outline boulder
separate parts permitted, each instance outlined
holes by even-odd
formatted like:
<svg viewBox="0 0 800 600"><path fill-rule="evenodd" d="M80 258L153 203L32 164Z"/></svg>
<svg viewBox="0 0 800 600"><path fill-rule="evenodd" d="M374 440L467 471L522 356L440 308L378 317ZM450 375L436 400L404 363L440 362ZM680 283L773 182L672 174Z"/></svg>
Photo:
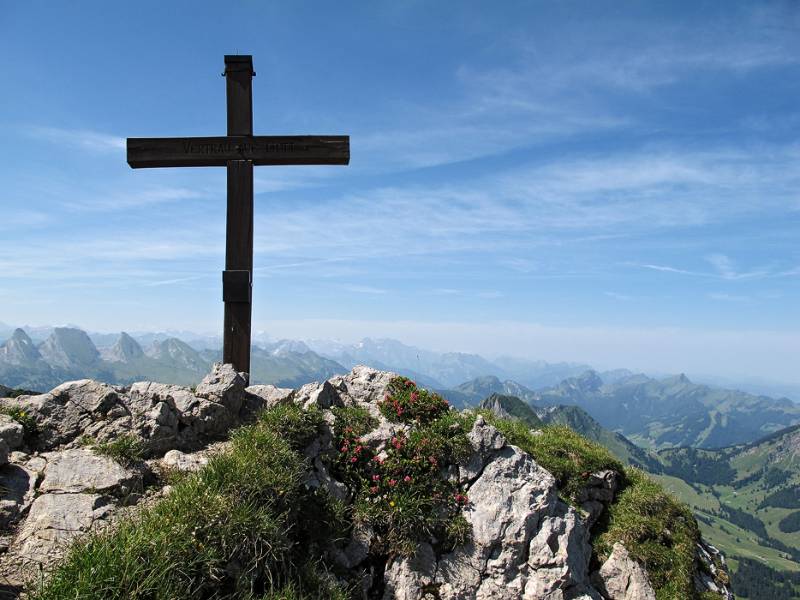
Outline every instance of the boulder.
<svg viewBox="0 0 800 600"><path fill-rule="evenodd" d="M0 497L0 530L8 530L17 522L33 501L38 473L16 464L8 464L0 469L0 487L4 491Z"/></svg>
<svg viewBox="0 0 800 600"><path fill-rule="evenodd" d="M45 494L38 497L33 503L27 518L21 528L11 548L16 555L24 560L48 564L62 556L66 546L79 535L90 530L95 524L108 516L110 506L107 498L96 494L84 493L75 494Z"/></svg>
<svg viewBox="0 0 800 600"><path fill-rule="evenodd" d="M288 400L293 392L291 388L282 388L268 384L266 385L255 385L247 387L245 391L248 397L258 399L253 404L253 409L269 409Z"/></svg>
<svg viewBox="0 0 800 600"><path fill-rule="evenodd" d="M35 419L40 431L33 445L36 450L48 450L70 442L87 433L91 434L93 423L107 421L109 412L121 402L118 390L107 384L86 379L63 383L48 393L34 396L23 397L19 399Z"/></svg>
<svg viewBox="0 0 800 600"><path fill-rule="evenodd" d="M246 382L244 374L236 372L231 365L216 364L194 391L181 386L145 382L133 384L128 390L89 380L83 380L65 383L46 394L20 398L23 404L39 425L40 433L35 440L34 449L41 451L53 450L61 446L75 446L81 437L87 436L101 442L114 440L122 435L134 435L142 441L145 453L150 456L160 455L171 449L194 450L225 435L229 429L242 422Z"/></svg>
<svg viewBox="0 0 800 600"><path fill-rule="evenodd" d="M199 470L208 463L208 457L207 453L203 451L192 453L185 453L178 450L169 450L159 462L164 467L174 469L184 472L195 472Z"/></svg>
<svg viewBox="0 0 800 600"><path fill-rule="evenodd" d="M340 406L342 405L337 392L333 385L330 382L326 381L322 383L311 383L304 385L291 395L291 400L296 403L307 409L313 406L323 409L328 409L334 406Z"/></svg>
<svg viewBox="0 0 800 600"><path fill-rule="evenodd" d="M16 450L22 446L24 438L24 429L22 425L9 416L4 414L0 414L0 439L6 443L10 450Z"/></svg>
<svg viewBox="0 0 800 600"><path fill-rule="evenodd" d="M464 464L459 466L459 479L463 482L473 481L480 474L486 463L494 453L504 447L506 443L505 437L494 427L488 424L482 416L478 415L475 420L473 427L467 436L473 450L468 461Z"/></svg>
<svg viewBox="0 0 800 600"><path fill-rule="evenodd" d="M77 448L44 455L47 461L43 480L39 487L40 492L55 494L76 493L89 491L122 497L134 492L140 492L143 487L143 476L140 469L125 467L110 458L98 455L86 448Z"/></svg>
<svg viewBox="0 0 800 600"><path fill-rule="evenodd" d="M655 593L644 568L631 557L623 545L615 542L611 554L598 571L591 576L597 590L601 593L602 597L611 600L656 600Z"/></svg>
<svg viewBox="0 0 800 600"><path fill-rule="evenodd" d="M390 372L380 371L361 365L353 368L350 374L332 377L329 381L336 390L340 399L345 406L362 405L372 405L377 411L377 402L383 399L389 383L398 375Z"/></svg>

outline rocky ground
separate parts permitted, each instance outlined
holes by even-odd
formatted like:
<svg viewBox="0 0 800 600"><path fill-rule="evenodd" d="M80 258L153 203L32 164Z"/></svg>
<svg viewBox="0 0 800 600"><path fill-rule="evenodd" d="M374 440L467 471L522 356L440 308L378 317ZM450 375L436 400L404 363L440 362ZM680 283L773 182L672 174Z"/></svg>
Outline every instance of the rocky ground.
<svg viewBox="0 0 800 600"><path fill-rule="evenodd" d="M322 410L328 424L334 421L332 406L363 407L378 425L362 441L378 454L407 426L388 421L377 407L394 375L359 366L345 376L291 390L265 386L247 386L244 376L227 365L217 365L196 389L143 382L124 388L86 380L65 383L47 394L0 400L9 416L0 413L0 597L17 597L25 584L51 569L71 542L99 527L113 527L114 521L169 493L170 472L200 469L214 452L224 449L229 430L252 420L258 411L287 401ZM554 477L479 415L469 433L470 456L447 472L470 499L463 513L472 530L470 542L445 551L433 540L421 543L412 557L398 557L385 563L380 587L384 599L415 600L426 597L441 599L656 600L646 569L634 560L622 544L616 544L607 560L592 572L590 530L616 494L620 474L608 470L590 474L575 506L561 500ZM322 458L331 448L331 435L323 433L307 448L308 483L347 500L347 487L333 477ZM345 569L362 570L370 552L371 531L355 527L350 539L331 548L329 558ZM732 599L732 594L716 575L723 562L711 547L701 543L696 553L703 566L695 576L698 589ZM373 582L366 582L363 589L377 589Z"/></svg>

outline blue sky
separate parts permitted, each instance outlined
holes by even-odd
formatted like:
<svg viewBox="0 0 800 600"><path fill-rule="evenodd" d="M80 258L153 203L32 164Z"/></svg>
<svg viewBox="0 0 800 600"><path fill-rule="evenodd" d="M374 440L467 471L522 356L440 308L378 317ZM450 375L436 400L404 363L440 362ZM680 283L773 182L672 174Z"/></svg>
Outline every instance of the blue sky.
<svg viewBox="0 0 800 600"><path fill-rule="evenodd" d="M390 336L432 348L514 354L550 360L582 360L601 366L755 376L797 382L800 331L800 4L789 2L502 2L272 2L0 3L0 136L0 276L0 321L13 324L73 323L96 331L186 329L211 333L221 329L225 202L225 169L129 169L125 161L124 137L225 134L224 53L254 55L254 121L257 134L350 134L352 157L349 167L263 167L256 170L254 326L277 338Z"/></svg>

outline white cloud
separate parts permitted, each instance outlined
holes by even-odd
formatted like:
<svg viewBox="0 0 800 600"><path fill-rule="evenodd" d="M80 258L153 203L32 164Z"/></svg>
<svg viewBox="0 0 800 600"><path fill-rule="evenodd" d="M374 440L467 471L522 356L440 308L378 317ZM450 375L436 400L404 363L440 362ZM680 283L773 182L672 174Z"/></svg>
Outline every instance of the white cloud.
<svg viewBox="0 0 800 600"><path fill-rule="evenodd" d="M122 153L126 148L126 138L94 131L35 126L25 130L33 136L55 145L62 147L76 148L99 153Z"/></svg>
<svg viewBox="0 0 800 600"><path fill-rule="evenodd" d="M380 295L387 294L388 290L371 286L363 285L359 285L354 284L342 286L345 290L356 293L374 295Z"/></svg>
<svg viewBox="0 0 800 600"><path fill-rule="evenodd" d="M717 270L719 277L726 280L736 280L758 278L762 278L770 274L765 270L761 270L746 272L737 271L731 259L727 256L723 254L712 254L705 259Z"/></svg>

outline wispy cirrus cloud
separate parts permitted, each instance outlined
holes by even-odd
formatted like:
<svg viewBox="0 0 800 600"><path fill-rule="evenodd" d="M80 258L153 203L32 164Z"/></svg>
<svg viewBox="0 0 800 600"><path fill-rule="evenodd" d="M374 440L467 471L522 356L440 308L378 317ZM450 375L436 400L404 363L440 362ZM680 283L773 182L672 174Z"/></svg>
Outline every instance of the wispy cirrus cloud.
<svg viewBox="0 0 800 600"><path fill-rule="evenodd" d="M25 130L33 137L58 146L74 148L101 153L122 153L126 147L126 138L96 131L80 129L67 129L55 127L35 126Z"/></svg>
<svg viewBox="0 0 800 600"><path fill-rule="evenodd" d="M759 278L770 276L770 271L764 269L760 269L753 271L744 272L737 270L732 260L727 256L723 254L713 254L705 258L716 270L719 277L726 280L737 280Z"/></svg>
<svg viewBox="0 0 800 600"><path fill-rule="evenodd" d="M742 271L737 268L734 261L729 256L719 253L715 253L705 257L705 261L709 263L714 269L713 271L692 270L665 265L634 263L627 263L629 266L673 274L727 281L735 281L754 280L789 277L800 275L800 268L792 269L783 269L775 267L768 268L764 267L746 271ZM708 295L715 299L723 299L724 294Z"/></svg>
<svg viewBox="0 0 800 600"><path fill-rule="evenodd" d="M383 295L388 293L388 290L372 286L356 284L349 284L342 287L347 291L356 293L360 294L377 295Z"/></svg>

